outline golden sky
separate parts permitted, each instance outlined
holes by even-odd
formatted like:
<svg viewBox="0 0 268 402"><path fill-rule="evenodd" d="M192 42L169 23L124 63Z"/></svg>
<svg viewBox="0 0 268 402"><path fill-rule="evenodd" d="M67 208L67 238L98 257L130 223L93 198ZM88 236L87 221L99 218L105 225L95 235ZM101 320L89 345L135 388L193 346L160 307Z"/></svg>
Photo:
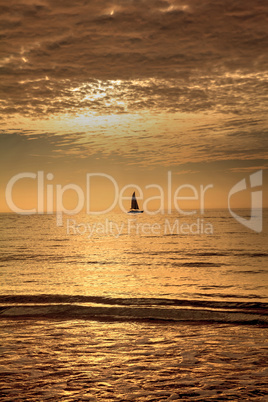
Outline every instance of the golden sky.
<svg viewBox="0 0 268 402"><path fill-rule="evenodd" d="M8 210L5 200L5 191L8 181L17 173L43 171L54 175L52 185L74 183L84 188L86 173L97 172L111 175L121 187L132 182L142 187L156 183L166 189L167 172L172 171L174 189L185 182L195 186L214 184L214 189L207 201L208 207L226 207L228 192L235 183L256 170L264 170L264 204L267 206L267 63L268 28L267 23L268 2L264 1L167 0L114 0L71 1L67 0L11 0L1 5L1 54L0 58L1 116L0 154L1 172L0 191L1 211ZM35 202L36 192L34 182L29 179L14 186L14 195L19 205L31 208ZM100 179L97 188L100 199L94 199L97 206L110 185ZM248 206L250 201L249 193L241 194L236 201L236 206Z"/></svg>

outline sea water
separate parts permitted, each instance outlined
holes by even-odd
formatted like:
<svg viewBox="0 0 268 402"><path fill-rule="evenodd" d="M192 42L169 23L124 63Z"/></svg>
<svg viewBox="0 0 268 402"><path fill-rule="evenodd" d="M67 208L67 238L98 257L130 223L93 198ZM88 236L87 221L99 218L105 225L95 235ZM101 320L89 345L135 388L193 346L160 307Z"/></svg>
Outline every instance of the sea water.
<svg viewBox="0 0 268 402"><path fill-rule="evenodd" d="M267 393L266 345L268 316L267 277L267 210L263 211L263 232L257 233L241 225L225 210L212 210L203 215L180 216L176 213L151 216L146 214L131 215L118 213L94 216L83 214L63 217L62 226L57 226L56 215L31 215L1 214L1 278L0 301L1 348L2 360L0 385L2 401L34 401L52 400L73 401L85 400L100 401L245 400L265 400ZM246 211L241 210L236 213L249 219Z"/></svg>

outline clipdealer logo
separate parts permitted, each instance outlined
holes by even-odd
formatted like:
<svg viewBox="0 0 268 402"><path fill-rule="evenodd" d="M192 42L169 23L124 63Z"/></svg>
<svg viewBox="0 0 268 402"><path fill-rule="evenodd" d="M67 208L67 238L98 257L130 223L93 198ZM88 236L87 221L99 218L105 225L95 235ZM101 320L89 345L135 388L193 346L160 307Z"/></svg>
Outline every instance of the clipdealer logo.
<svg viewBox="0 0 268 402"><path fill-rule="evenodd" d="M45 174L42 170L36 173L26 172L17 174L10 179L6 187L5 195L7 204L11 211L21 214L51 214L56 213L57 225L62 227L63 223L63 214L70 215L78 214L85 206L87 214L94 215L98 215L105 214L113 210L117 205L124 213L128 212L124 206L124 200L129 200L132 198L125 195L134 189L141 195L137 199L143 200L143 211L149 215L154 215L158 213L164 213L171 214L173 210L184 216L197 214L197 210L185 210L181 208L180 201L195 201L199 203L199 213L204 216L205 204L205 195L208 190L214 187L212 183L206 186L202 185L198 188L190 184L183 184L176 188L172 195L172 174L170 170L167 175L167 189L166 194L163 188L157 184L148 184L144 189L153 189L158 193L150 198L145 198L142 190L137 184L129 184L120 189L115 179L110 175L103 173L90 173L86 174L86 194L81 187L73 183L63 186L59 184L55 185L48 183L55 178L52 173ZM228 209L233 218L241 224L258 233L262 232L262 190L255 188L262 186L262 169L249 176L251 193L251 214L250 219L246 219L235 212L231 207L231 200L234 195L247 189L246 180L245 178L234 185L229 192L228 197ZM114 187L114 199L110 206L104 210L98 211L92 211L90 203L91 179L99 177L107 179ZM17 182L24 179L32 179L37 181L37 203L36 208L28 209L23 209L16 205L13 199L13 188ZM76 207L72 209L65 208L63 200L64 194L68 189L76 193L77 199ZM148 204L153 200L159 200L159 209L152 211L148 208ZM185 196L181 195L186 188L192 195ZM167 210L163 209L166 202ZM56 201L54 206L54 197Z"/></svg>
<svg viewBox="0 0 268 402"><path fill-rule="evenodd" d="M251 191L251 214L250 219L246 219L240 216L234 212L231 208L231 197L235 194L242 191L247 190L246 179L244 178L233 186L229 193L228 198L228 208L230 213L238 222L252 230L258 233L262 232L262 190L260 189L256 191ZM254 189L258 187L262 186L262 169L249 176L250 184L250 189Z"/></svg>
<svg viewBox="0 0 268 402"><path fill-rule="evenodd" d="M129 210L125 208L124 201L130 201L131 197L128 194L134 190L138 192L139 196L135 197L139 200L143 200L143 211L149 215L154 215L158 213L166 213L171 214L173 209L182 215L192 215L197 213L197 210L184 210L181 205L181 201L195 201L199 207L200 214L204 214L205 206L205 195L210 188L214 188L212 184L196 187L190 184L183 184L176 188L174 192L172 190L172 174L170 170L167 175L167 192L158 184L150 184L145 186L145 189L154 189L156 195L146 198L141 187L135 184L128 184L121 188L113 177L107 174L101 173L86 173L86 189L85 193L79 185L71 183L64 186L59 184L54 185L49 182L55 177L52 173L45 174L42 170L36 173L26 172L17 174L10 179L7 185L5 194L8 207L14 212L21 214L51 214L56 213L59 225L63 213L67 215L74 215L80 213L84 207L88 215L100 215L110 213L117 205L124 214ZM26 179L32 179L36 181L37 204L35 208L27 209L23 209L16 205L13 198L13 187L20 181ZM91 183L94 178L104 178L113 185L114 192L112 201L106 209L98 211L92 210L90 196L93 190L94 185ZM72 190L76 195L77 203L74 209L67 209L64 205L63 199L65 192ZM159 208L152 211L148 206L151 201L158 201ZM182 195L185 189L190 195ZM164 204L168 205L165 211Z"/></svg>

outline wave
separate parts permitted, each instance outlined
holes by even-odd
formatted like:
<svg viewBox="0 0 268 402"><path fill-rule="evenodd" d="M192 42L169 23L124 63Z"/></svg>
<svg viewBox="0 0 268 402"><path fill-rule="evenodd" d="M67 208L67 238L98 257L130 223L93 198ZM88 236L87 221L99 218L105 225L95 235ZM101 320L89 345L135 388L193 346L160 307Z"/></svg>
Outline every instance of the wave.
<svg viewBox="0 0 268 402"><path fill-rule="evenodd" d="M177 254L181 256L194 257L228 257L232 256L239 257L243 256L244 257L254 258L259 257L268 257L268 253L264 252L258 252L250 251L246 252L237 250L216 251L202 252L195 250L191 252L183 251L184 250L176 251L172 250L171 253L176 256ZM146 254L153 256L157 256L162 254L165 255L169 254L170 252L160 250L160 251L149 252ZM127 253L127 254L136 255L144 255L144 252L132 252L132 251Z"/></svg>
<svg viewBox="0 0 268 402"><path fill-rule="evenodd" d="M97 296L41 295L30 295L10 296L0 296L0 318L19 318L66 319L113 320L142 321L189 322L194 323L219 323L246 324L268 326L268 304L259 302L232 302L166 299L142 298L113 298Z"/></svg>

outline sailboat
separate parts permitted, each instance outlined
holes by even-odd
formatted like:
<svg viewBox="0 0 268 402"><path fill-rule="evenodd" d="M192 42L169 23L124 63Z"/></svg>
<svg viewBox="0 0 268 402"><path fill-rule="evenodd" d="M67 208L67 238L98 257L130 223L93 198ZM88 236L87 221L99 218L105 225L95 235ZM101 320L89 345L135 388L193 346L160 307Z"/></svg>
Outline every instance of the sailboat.
<svg viewBox="0 0 268 402"><path fill-rule="evenodd" d="M137 201L135 194L135 192L133 192L132 197L131 204L131 208L128 213L143 213L143 210L139 210L138 202Z"/></svg>

